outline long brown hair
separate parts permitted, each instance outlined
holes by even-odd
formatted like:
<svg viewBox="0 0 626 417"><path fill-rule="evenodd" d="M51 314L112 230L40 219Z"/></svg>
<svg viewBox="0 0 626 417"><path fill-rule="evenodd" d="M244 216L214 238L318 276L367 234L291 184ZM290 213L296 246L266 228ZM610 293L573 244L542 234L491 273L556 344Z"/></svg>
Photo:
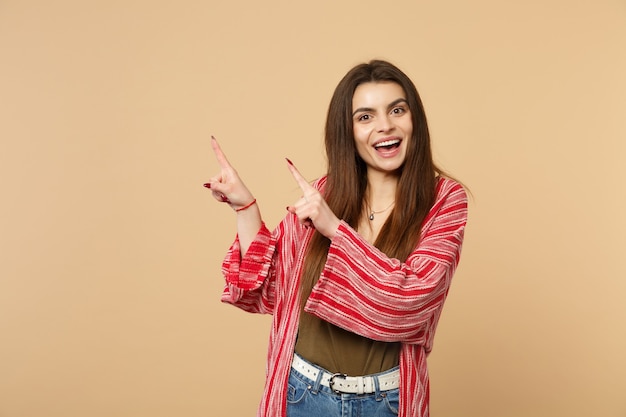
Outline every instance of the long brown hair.
<svg viewBox="0 0 626 417"><path fill-rule="evenodd" d="M436 176L442 172L433 162L428 126L423 106L415 85L400 69L386 61L374 60L356 66L347 73L336 87L329 106L325 130L325 144L328 167L324 197L336 216L355 228L365 213L363 209L367 184L367 166L357 151L353 134L352 101L355 90L361 84L369 82L395 82L403 88L412 119L413 135L409 142L405 161L400 170L394 207L373 244L388 256L404 261L417 245L422 224L434 201L436 185ZM326 261L330 240L316 231L311 240L305 260L301 284L301 303L304 305Z"/></svg>

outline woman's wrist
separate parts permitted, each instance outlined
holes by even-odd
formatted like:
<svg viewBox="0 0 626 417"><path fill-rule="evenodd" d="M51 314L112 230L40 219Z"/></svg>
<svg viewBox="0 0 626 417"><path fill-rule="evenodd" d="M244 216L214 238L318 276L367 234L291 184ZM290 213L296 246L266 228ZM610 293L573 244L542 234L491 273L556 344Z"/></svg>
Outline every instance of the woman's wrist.
<svg viewBox="0 0 626 417"><path fill-rule="evenodd" d="M240 212L245 210L249 208L255 204L256 204L257 201L255 197L251 202L244 206L234 209L235 212Z"/></svg>

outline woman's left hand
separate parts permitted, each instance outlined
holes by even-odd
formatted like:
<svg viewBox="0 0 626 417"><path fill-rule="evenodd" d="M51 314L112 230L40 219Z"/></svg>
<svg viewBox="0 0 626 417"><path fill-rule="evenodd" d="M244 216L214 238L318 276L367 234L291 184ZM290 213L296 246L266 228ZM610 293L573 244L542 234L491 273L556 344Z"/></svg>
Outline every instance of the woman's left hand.
<svg viewBox="0 0 626 417"><path fill-rule="evenodd" d="M308 183L289 159L287 159L289 170L301 189L303 196L293 205L287 207L287 210L298 217L300 223L306 226L313 226L323 235L330 239L334 237L341 221L339 220L327 204L320 192Z"/></svg>

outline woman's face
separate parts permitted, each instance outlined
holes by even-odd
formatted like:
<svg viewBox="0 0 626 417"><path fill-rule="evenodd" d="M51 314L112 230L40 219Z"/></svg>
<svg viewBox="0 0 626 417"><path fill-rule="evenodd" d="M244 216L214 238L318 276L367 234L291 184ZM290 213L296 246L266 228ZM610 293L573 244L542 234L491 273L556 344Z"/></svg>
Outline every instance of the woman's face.
<svg viewBox="0 0 626 417"><path fill-rule="evenodd" d="M353 130L357 151L366 164L369 170L379 171L383 173L393 173L399 169L404 162L408 145L411 139L413 129L410 111L406 100L406 96L401 86L394 82L369 82L360 85L356 88L352 101L352 110Z"/></svg>

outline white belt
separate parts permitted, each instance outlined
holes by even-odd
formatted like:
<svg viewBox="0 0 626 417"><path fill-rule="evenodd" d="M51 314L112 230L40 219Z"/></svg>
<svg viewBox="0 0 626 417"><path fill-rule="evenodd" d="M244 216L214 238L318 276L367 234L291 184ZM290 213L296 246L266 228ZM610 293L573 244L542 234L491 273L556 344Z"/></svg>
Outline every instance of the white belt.
<svg viewBox="0 0 626 417"><path fill-rule="evenodd" d="M377 376L358 376L354 377L339 373L332 374L310 364L304 360L298 355L294 353L294 358L292 363L292 367L303 375L314 381L316 381L320 372L324 372L321 379L321 385L331 388L336 393L365 394L376 393L375 379L378 379L379 391L386 391L399 388L400 374L399 369Z"/></svg>

